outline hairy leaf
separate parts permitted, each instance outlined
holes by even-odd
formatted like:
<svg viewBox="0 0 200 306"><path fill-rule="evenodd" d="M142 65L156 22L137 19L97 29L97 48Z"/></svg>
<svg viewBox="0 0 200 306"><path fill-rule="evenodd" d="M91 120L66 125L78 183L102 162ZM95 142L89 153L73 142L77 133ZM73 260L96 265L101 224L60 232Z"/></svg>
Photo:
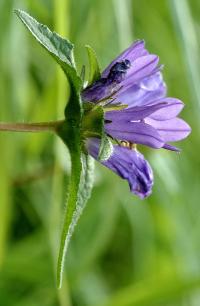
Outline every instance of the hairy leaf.
<svg viewBox="0 0 200 306"><path fill-rule="evenodd" d="M64 268L65 257L69 243L75 227L83 210L85 207L86 203L90 196L93 184L93 180L94 160L89 155L81 154L81 165L77 156L77 151L75 154L71 153L72 163L72 167L71 180L67 204L64 221L64 224L62 232L60 247L58 260L57 273L57 285L59 289L62 284L62 280Z"/></svg>

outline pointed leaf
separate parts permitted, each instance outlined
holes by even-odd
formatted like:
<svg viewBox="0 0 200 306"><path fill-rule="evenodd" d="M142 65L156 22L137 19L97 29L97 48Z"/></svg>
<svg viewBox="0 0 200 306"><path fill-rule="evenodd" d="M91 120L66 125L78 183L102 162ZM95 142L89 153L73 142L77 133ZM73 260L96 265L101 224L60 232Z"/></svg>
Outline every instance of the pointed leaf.
<svg viewBox="0 0 200 306"><path fill-rule="evenodd" d="M21 10L15 10L16 15L17 15L26 27L36 39L48 52L56 61L60 65L63 70L65 74L71 81L71 85L75 86L78 91L82 87L82 82L76 71L73 53L73 44L66 39L62 38L59 34L51 31L47 26L40 23L35 19L25 12Z"/></svg>
<svg viewBox="0 0 200 306"><path fill-rule="evenodd" d="M69 65L74 66L73 51L73 44L72 44L67 40L63 38L59 35L56 33L51 31L47 26L40 23L35 19L25 12L21 10L15 10L16 15L17 15L32 34L45 49L61 61L66 63Z"/></svg>
<svg viewBox="0 0 200 306"><path fill-rule="evenodd" d="M88 54L89 64L90 66L89 79L88 81L89 85L96 81L97 80L101 77L100 69L96 54L94 50L88 45L85 46Z"/></svg>
<svg viewBox="0 0 200 306"><path fill-rule="evenodd" d="M57 269L57 285L59 289L62 284L62 280L64 268L65 257L69 243L75 227L83 210L85 207L86 203L89 198L91 194L93 183L94 160L89 155L81 154L81 166L77 158L77 154L73 157L72 153L72 166L71 181L68 200L65 215L64 224L62 233L59 253ZM79 171L81 167L82 171Z"/></svg>

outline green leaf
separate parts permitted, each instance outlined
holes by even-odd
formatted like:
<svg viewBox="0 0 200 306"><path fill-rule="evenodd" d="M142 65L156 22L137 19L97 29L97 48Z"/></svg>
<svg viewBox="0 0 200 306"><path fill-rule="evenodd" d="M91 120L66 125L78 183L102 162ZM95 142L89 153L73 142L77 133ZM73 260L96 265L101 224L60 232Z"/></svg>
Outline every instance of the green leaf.
<svg viewBox="0 0 200 306"><path fill-rule="evenodd" d="M93 184L94 160L89 155L81 154L81 165L78 157L77 151L75 154L71 154L72 162L72 167L71 180L68 199L67 204L65 215L64 224L61 239L58 261L57 270L57 285L59 289L62 284L62 280L63 276L64 268L65 257L69 243L75 227L83 210L85 207L86 203L90 196Z"/></svg>
<svg viewBox="0 0 200 306"><path fill-rule="evenodd" d="M79 186L78 200L77 203L76 210L74 213L73 222L72 222L70 227L73 232L74 227L76 224L84 208L87 201L90 197L94 179L94 159L90 156L87 154L82 153L81 157L82 165L82 169L81 178Z"/></svg>
<svg viewBox="0 0 200 306"><path fill-rule="evenodd" d="M73 44L71 44L68 40L64 39L56 33L55 32L51 32L49 28L45 25L41 24L28 14L25 12L21 10L15 10L16 15L17 15L32 34L44 48L48 50L48 52L55 56L58 59L63 62L69 64L67 65L75 66L73 56Z"/></svg>
<svg viewBox="0 0 200 306"><path fill-rule="evenodd" d="M104 161L109 159L113 152L113 146L111 141L105 134L103 135L102 135L100 147L98 156L98 160L100 161Z"/></svg>
<svg viewBox="0 0 200 306"><path fill-rule="evenodd" d="M83 108L84 106L84 113L82 125L82 129L84 136L91 137L97 135L98 135L100 138L102 133L104 122L104 112L102 107L101 106L97 106L92 103L84 103Z"/></svg>
<svg viewBox="0 0 200 306"><path fill-rule="evenodd" d="M101 139L99 151L98 158L99 161L104 161L109 159L113 152L113 146L111 141L105 132L105 126L104 111L102 106L95 106L93 112L94 113L96 113L96 120L95 120L93 125L100 136L100 141Z"/></svg>
<svg viewBox="0 0 200 306"><path fill-rule="evenodd" d="M94 50L88 45L85 46L87 51L89 62L90 68L88 84L90 85L91 84L95 81L99 79L101 76L100 69L96 54Z"/></svg>
<svg viewBox="0 0 200 306"><path fill-rule="evenodd" d="M98 156L98 160L100 161L104 161L108 159L112 155L113 151L113 146L111 141L105 132L104 111L103 107L100 105L95 105L92 103L87 102L89 103L84 103L84 113L82 127L82 132L84 136L84 138L91 137L97 137L101 139L101 142Z"/></svg>
<svg viewBox="0 0 200 306"><path fill-rule="evenodd" d="M76 87L76 90L80 90L82 86L82 82L76 71L73 53L73 44L56 33L51 31L47 26L40 23L35 19L25 12L21 10L15 10L16 15L17 15L26 27L36 39L48 52L61 67L71 83L71 85Z"/></svg>
<svg viewBox="0 0 200 306"><path fill-rule="evenodd" d="M66 119L57 131L58 134L67 146L70 152L71 160L71 172L69 188L66 210L64 216L64 222L61 237L57 268L57 284L59 288L61 287L64 268L65 257L70 239L72 235L74 228L79 216L78 212L80 209L79 207L84 205L81 200L81 191L83 172L85 168L83 166L83 160L81 150L81 135L80 130L82 118L82 107L80 99L80 95L77 91L72 79L71 83L71 90L69 102L65 110Z"/></svg>

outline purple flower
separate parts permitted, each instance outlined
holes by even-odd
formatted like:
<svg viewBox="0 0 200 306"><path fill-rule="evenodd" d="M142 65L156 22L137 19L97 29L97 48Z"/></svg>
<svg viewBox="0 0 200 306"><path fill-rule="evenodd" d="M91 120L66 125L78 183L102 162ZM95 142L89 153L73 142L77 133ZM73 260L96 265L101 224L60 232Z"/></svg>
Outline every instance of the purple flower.
<svg viewBox="0 0 200 306"><path fill-rule="evenodd" d="M142 144L154 148L162 148L170 150L179 151L179 149L168 143L178 141L187 137L191 131L191 129L188 124L177 116L185 105L179 100L175 98L166 97L166 86L163 80L161 72L162 67L158 65L159 58L155 55L149 54L144 45L144 41L136 41L110 64L103 72L100 79L84 89L82 93L82 100L102 105L105 111L105 130L108 136L119 141L137 144ZM149 196L153 182L153 175L150 167L143 157L138 151L118 146L114 146L114 151L111 157L107 161L101 162L106 166L128 181L132 192L142 197ZM88 151L93 157L97 159L98 154L96 154L99 143L93 139L87 146ZM114 108L120 104L124 105L123 109ZM114 109L107 108L112 106ZM132 147L128 144L127 147Z"/></svg>
<svg viewBox="0 0 200 306"><path fill-rule="evenodd" d="M142 199L150 195L153 183L153 173L151 168L148 162L144 158L142 154L135 149L131 150L128 148L117 145L113 145L113 153L109 159L101 162L105 166L109 168L117 174L122 178L128 180L131 192L135 193L138 196ZM100 145L100 140L96 138L90 138L87 142L86 146L90 155L97 159Z"/></svg>

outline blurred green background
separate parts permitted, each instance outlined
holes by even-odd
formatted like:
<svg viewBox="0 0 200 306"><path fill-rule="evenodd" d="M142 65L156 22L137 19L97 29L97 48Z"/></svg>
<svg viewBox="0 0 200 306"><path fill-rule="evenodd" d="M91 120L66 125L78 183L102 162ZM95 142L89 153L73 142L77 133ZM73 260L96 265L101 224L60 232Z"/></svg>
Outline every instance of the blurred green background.
<svg viewBox="0 0 200 306"><path fill-rule="evenodd" d="M142 201L130 194L128 184L106 169L97 164L95 184L91 198L81 218L71 242L66 262L66 273L62 290L57 291L55 284L55 268L69 173L69 158L68 153L61 141L49 134L24 134L0 133L0 306L169 306L200 306L200 152L199 132L200 110L200 0L23 0L0 0L0 122L45 121L63 117L63 111L68 94L68 86L60 70L31 36L13 13L13 8L20 8L27 11L37 19L71 40L76 45L76 57L80 68L83 63L87 65L87 60L84 44L90 44L96 51L103 69L114 57L135 39L142 38L146 40L146 46L151 52L159 55L161 63L165 64L164 76L168 86L168 95L178 97L187 105L181 116L192 126L193 132L189 138L180 144L182 151L180 155L162 150L142 149L154 169L155 183L152 196L146 200Z"/></svg>

